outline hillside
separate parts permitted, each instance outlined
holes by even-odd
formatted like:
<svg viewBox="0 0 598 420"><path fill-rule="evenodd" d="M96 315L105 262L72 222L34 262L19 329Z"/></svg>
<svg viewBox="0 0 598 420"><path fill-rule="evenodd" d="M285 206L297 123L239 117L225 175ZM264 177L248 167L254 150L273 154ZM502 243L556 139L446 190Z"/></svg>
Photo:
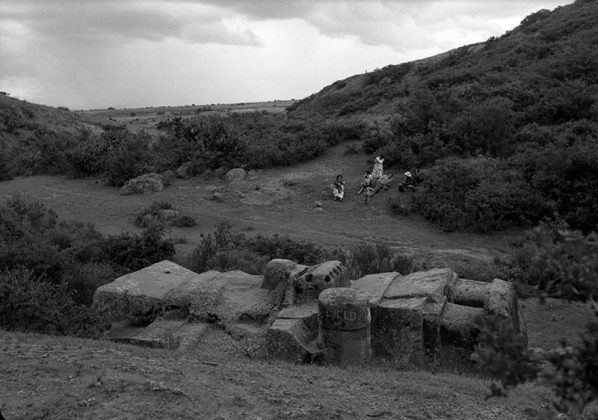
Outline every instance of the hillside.
<svg viewBox="0 0 598 420"><path fill-rule="evenodd" d="M491 38L485 42L462 47L434 57L396 65L390 65L372 72L353 76L336 82L324 88L319 92L292 105L288 111L308 115L318 114L330 117L342 117L347 116L378 119L399 111L398 105L412 95L417 86L424 86L435 92L470 101L477 101L494 96L504 96L514 101L518 111L523 111L539 99L552 100L563 89L573 90L573 95L582 95L577 100L579 106L589 107L598 82L598 52L595 47L598 43L598 2L585 0L578 0L573 4L558 8L553 11L541 10L526 17L518 27L498 38ZM561 120L570 117L564 114L555 116ZM549 113L543 116L548 119L554 116ZM521 92L529 93L519 98Z"/></svg>

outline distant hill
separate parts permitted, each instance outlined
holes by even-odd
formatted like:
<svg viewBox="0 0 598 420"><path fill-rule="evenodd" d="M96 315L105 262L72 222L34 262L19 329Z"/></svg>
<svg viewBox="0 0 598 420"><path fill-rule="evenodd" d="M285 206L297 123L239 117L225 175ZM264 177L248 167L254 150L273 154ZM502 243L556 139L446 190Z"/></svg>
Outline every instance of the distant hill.
<svg viewBox="0 0 598 420"><path fill-rule="evenodd" d="M79 126L83 125L77 115L66 108L62 107L57 108L41 105L31 103L11 97L7 94L0 94L0 139L23 138L39 129L58 131L66 131L71 132Z"/></svg>
<svg viewBox="0 0 598 420"><path fill-rule="evenodd" d="M462 47L427 59L396 65L390 65L372 72L353 76L336 82L289 107L290 112L305 114L317 114L329 117L380 117L397 112L416 87L423 86L435 92L441 92L463 99L477 101L492 96L502 96L514 100L517 112L530 105L536 99L533 92L546 91L546 96L539 98L549 101L559 94L560 89L580 91L589 89L594 92L598 79L598 2L591 0L578 0L573 4L557 8L553 11L541 10L526 17L518 27L498 38L491 38L485 42ZM545 115L543 119L554 118L566 119L567 115ZM524 91L531 91L532 95L521 95Z"/></svg>

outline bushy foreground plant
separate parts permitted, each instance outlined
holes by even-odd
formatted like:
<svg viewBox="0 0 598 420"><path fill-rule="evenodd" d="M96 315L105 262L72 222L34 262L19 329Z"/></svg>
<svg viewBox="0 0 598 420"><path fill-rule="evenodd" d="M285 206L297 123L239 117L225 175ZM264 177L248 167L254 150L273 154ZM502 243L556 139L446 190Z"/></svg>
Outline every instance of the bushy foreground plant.
<svg viewBox="0 0 598 420"><path fill-rule="evenodd" d="M524 382L538 378L552 389L555 395L554 407L559 411L568 413L576 417L582 414L587 406L598 401L598 322L590 323L581 338L581 342L573 345L563 342L562 347L541 355L531 352L527 349L520 336L514 334L511 327L501 319L489 318L478 321L482 332L481 341L474 354L474 358L479 364L482 372L489 373L499 379L499 384L494 384L491 389L492 395L504 395L511 389ZM523 277L522 281L531 281L537 292L588 303L598 317L598 240L595 233L585 235L564 229L544 227L536 230L531 236L534 252L532 256L538 263L546 265L546 269L551 275L548 279L539 281L534 277ZM524 267L523 273L527 273L528 267ZM544 419L549 415L544 413Z"/></svg>
<svg viewBox="0 0 598 420"><path fill-rule="evenodd" d="M413 270L413 263L411 257L392 250L389 246L382 244L358 244L346 250L337 248L328 249L308 241L298 241L285 236L275 235L271 236L261 235L249 237L231 232L229 224L223 223L214 232L203 236L200 244L192 253L186 264L193 271L202 272L212 269L223 271L228 270L240 270L253 274L262 274L266 264L272 259L279 258L292 260L300 264L313 265L330 260L338 260L344 263L349 271L349 276L354 279L372 273L396 271L406 275Z"/></svg>
<svg viewBox="0 0 598 420"><path fill-rule="evenodd" d="M104 327L103 315L90 306L95 288L112 281L118 276L174 256L174 246L170 241L164 240L162 231L150 228L139 235L127 234L105 237L92 226L77 222L60 221L54 212L40 204L14 197L0 207L0 294L0 327L12 330L32 331L74 335L94 335Z"/></svg>

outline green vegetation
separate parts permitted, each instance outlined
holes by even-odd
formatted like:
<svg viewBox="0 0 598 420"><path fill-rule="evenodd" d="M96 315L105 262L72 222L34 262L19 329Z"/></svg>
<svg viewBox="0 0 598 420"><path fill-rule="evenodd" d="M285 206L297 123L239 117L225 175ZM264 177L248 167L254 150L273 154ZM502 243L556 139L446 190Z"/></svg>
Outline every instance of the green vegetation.
<svg viewBox="0 0 598 420"><path fill-rule="evenodd" d="M84 336L97 336L107 325L108 319L101 312L101 308L91 308L93 294L96 288L128 272L140 269L155 262L170 258L175 254L172 242L162 239L162 232L154 228L147 229L141 235L124 233L116 236L103 236L91 226L76 222L59 221L55 213L38 203L28 203L17 197L10 200L0 208L0 310L0 327L10 330L29 331Z"/></svg>
<svg viewBox="0 0 598 420"><path fill-rule="evenodd" d="M555 396L554 409L576 416L583 413L586 406L598 398L598 321L589 324L579 343L574 344L563 342L562 347L541 356L529 350L520 336L515 334L503 320L495 318L480 319L481 337L480 344L474 354L482 372L489 373L498 378L499 382L491 387L492 395L501 396L518 385L537 378L553 389ZM584 235L578 231L571 231L562 226L545 226L529 233L527 241L520 245L520 251L515 253L509 265L510 273L518 273L519 281L542 296L549 295L590 304L598 317L598 238L595 233ZM544 418L552 418L551 413L544 413Z"/></svg>
<svg viewBox="0 0 598 420"><path fill-rule="evenodd" d="M298 241L286 236L275 235L271 236L259 235L251 237L231 232L229 224L225 223L219 226L215 232L203 236L202 240L185 263L188 268L197 272L204 272L212 269L221 271L234 270L241 270L251 274L262 274L266 264L272 259L278 258L289 259L301 264L312 265L331 260L339 260L348 268L351 278L357 278L368 274L382 272L397 271L403 274L409 274L413 269L413 263L411 257L392 250L389 246L381 244L358 244L347 250L339 249L327 249L308 241Z"/></svg>

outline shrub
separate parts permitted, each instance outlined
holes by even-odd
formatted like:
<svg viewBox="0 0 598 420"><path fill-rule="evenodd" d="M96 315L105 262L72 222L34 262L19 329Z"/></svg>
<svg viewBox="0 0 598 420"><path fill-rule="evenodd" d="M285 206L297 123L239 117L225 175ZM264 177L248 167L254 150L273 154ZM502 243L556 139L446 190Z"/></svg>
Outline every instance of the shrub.
<svg viewBox="0 0 598 420"><path fill-rule="evenodd" d="M72 298L68 286L64 284L55 284L35 275L30 270L24 269L15 269L0 271L0 326L5 329L13 331L30 331L48 334L61 334L90 337L97 336L105 327L105 323L100 315L96 310L84 305L77 304Z"/></svg>

